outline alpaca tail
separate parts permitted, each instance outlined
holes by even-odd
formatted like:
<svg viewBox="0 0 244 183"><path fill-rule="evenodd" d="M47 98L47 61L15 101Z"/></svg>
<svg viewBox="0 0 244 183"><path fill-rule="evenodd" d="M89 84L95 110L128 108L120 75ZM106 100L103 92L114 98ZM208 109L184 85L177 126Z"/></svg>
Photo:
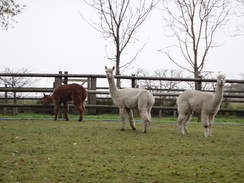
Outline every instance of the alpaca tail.
<svg viewBox="0 0 244 183"><path fill-rule="evenodd" d="M150 95L148 95L148 107L152 108L155 102L155 100L154 96L150 93Z"/></svg>
<svg viewBox="0 0 244 183"><path fill-rule="evenodd" d="M83 87L82 95L82 99L83 101L88 97L88 93L86 89L84 88Z"/></svg>

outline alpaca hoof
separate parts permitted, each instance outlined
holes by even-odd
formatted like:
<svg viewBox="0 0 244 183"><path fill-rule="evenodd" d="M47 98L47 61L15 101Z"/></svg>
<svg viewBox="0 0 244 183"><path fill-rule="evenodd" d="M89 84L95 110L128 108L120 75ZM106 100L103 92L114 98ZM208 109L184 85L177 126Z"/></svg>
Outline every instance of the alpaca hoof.
<svg viewBox="0 0 244 183"><path fill-rule="evenodd" d="M131 129L135 131L136 129L137 128L133 128Z"/></svg>
<svg viewBox="0 0 244 183"><path fill-rule="evenodd" d="M83 117L80 117L78 121L81 122L83 119Z"/></svg>
<svg viewBox="0 0 244 183"><path fill-rule="evenodd" d="M146 133L148 131L144 131L141 133Z"/></svg>
<svg viewBox="0 0 244 183"><path fill-rule="evenodd" d="M123 127L122 129L121 127L120 131L124 131Z"/></svg>

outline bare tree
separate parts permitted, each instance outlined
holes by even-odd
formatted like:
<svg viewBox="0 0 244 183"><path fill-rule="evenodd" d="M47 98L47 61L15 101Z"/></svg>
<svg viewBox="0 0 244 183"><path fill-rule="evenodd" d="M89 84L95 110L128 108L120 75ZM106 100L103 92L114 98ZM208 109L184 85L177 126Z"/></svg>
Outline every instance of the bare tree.
<svg viewBox="0 0 244 183"><path fill-rule="evenodd" d="M137 32L143 23L148 17L149 14L156 5L158 0L140 0L136 1L128 0L94 0L88 1L84 0L89 6L93 8L98 12L99 16L99 22L92 21L88 22L93 28L102 34L105 40L112 41L115 47L115 55L107 58L116 62L116 75L121 75L121 69L126 67L132 63L143 48L138 49L134 56L131 60L126 63L122 64L121 60L121 56L127 45L130 43L137 41L134 36ZM119 79L116 86L120 87L120 81Z"/></svg>
<svg viewBox="0 0 244 183"><path fill-rule="evenodd" d="M24 5L22 6L18 4L16 4L14 0L1 0L0 3L0 23L3 30L7 30L9 27L13 28L13 24L12 26L11 22L18 22L13 18L17 15L21 13L26 6Z"/></svg>
<svg viewBox="0 0 244 183"><path fill-rule="evenodd" d="M243 20L244 12L244 0L236 0L237 2L236 1L236 6L237 12L235 14L237 17L237 19L240 19L236 28L237 33L235 34L243 36L244 34L244 24Z"/></svg>
<svg viewBox="0 0 244 183"><path fill-rule="evenodd" d="M173 0L175 1L168 0L164 0L164 14L163 19L169 29L170 33L170 37L176 38L178 44L173 45L161 50L171 61L181 68L190 72L193 73L195 78L199 78L205 64L206 58L208 54L210 49L214 47L221 46L216 42L214 42L214 38L217 30L224 27L228 21L227 18L230 13L229 0ZM182 55L177 58L169 51L177 50L177 56ZM185 60L187 64L180 64L177 59ZM195 87L196 89L200 89L196 82Z"/></svg>
<svg viewBox="0 0 244 183"><path fill-rule="evenodd" d="M137 89L138 87L150 89L153 88L153 84L152 80L138 80L136 83L137 87L136 85ZM140 68L138 68L135 73L135 76L139 76L146 77L150 75L148 71L144 69Z"/></svg>
<svg viewBox="0 0 244 183"><path fill-rule="evenodd" d="M148 80L144 81L138 81L138 83L140 86L141 87L149 89L155 89L160 91L158 92L163 92L159 90L165 90L179 89L180 87L181 82L177 81L165 81L161 80L159 81ZM170 69L157 69L159 70L155 70L153 75L151 76L162 78L181 78L182 76L182 71ZM135 76L143 76L145 77L150 75L149 72L144 69L139 68L136 72Z"/></svg>
<svg viewBox="0 0 244 183"><path fill-rule="evenodd" d="M155 72L154 76L159 77L163 77L167 78L165 77L176 78L181 78L182 76L182 72L178 70L168 69L159 69L154 71ZM159 81L159 88L162 89L169 89L167 90L174 89L179 89L180 83L179 81Z"/></svg>
<svg viewBox="0 0 244 183"><path fill-rule="evenodd" d="M18 87L28 87L32 85L33 84L39 80L37 79L36 79L24 77L8 76L10 77L0 77L0 84L4 84L6 86L15 88ZM27 73L31 72L29 70L25 68L21 68L16 71L14 70L16 69L12 68L6 67L3 72L6 73ZM14 103L17 103L17 99L21 97L21 95L17 96L16 92L12 92L14 93L10 93L10 97L12 97L14 101ZM17 114L18 112L17 108L14 108L14 114Z"/></svg>
<svg viewBox="0 0 244 183"><path fill-rule="evenodd" d="M7 84L8 87L28 87L30 86L38 80L33 80L32 78L22 77L10 76L12 77L0 77L0 83ZM26 68L21 68L17 70L13 69L15 68L6 67L3 72L4 73L29 73L30 71Z"/></svg>
<svg viewBox="0 0 244 183"><path fill-rule="evenodd" d="M236 4L238 10L240 14L238 15L243 16L244 16L244 1L242 0L236 0L237 3Z"/></svg>

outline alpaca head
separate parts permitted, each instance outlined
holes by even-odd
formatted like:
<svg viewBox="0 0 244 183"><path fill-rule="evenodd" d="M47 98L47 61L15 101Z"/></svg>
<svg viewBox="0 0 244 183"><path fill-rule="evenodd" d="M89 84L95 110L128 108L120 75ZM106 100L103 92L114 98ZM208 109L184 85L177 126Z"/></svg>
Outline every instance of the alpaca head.
<svg viewBox="0 0 244 183"><path fill-rule="evenodd" d="M115 68L116 67L109 68L108 69L106 65L105 67L106 77L109 79L113 78L113 72Z"/></svg>
<svg viewBox="0 0 244 183"><path fill-rule="evenodd" d="M52 99L51 95L48 95L44 94L43 99L43 100L45 104L49 104L52 103Z"/></svg>
<svg viewBox="0 0 244 183"><path fill-rule="evenodd" d="M224 86L225 82L225 76L221 74L222 75L218 75L217 80L217 85L220 86Z"/></svg>

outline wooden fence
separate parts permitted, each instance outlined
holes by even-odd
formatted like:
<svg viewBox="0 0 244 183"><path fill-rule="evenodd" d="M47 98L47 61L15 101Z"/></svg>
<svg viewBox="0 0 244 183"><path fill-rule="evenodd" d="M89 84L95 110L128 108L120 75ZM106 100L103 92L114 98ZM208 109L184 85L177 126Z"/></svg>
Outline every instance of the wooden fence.
<svg viewBox="0 0 244 183"><path fill-rule="evenodd" d="M90 74L68 74L68 72L61 73L61 70L58 74L22 73L0 73L0 78L19 77L30 78L53 78L53 85L49 88L32 87L24 88L26 87L18 88L8 87L3 85L2 87L0 84L0 109L4 111L8 108L17 108L21 107L30 108L46 108L49 106L42 104L23 104L15 102L9 102L15 100L15 99L7 97L9 92L16 93L51 93L56 87L60 85L65 84L72 82L79 82L82 84L87 85L86 87L88 91L88 96L86 108L87 108L90 114L96 114L98 110L113 110L118 108L113 105L99 105L98 102L99 99L109 99L110 95L109 94L108 87L99 87L97 84L98 79L104 79L105 81L106 75ZM176 106L174 105L176 97L185 89L178 90L176 89L165 89L157 90L150 88L150 89L157 100L161 100L153 107L153 111L161 115L161 111L170 111L176 114ZM201 86L203 82L216 82L216 79L205 79L183 78L172 78L150 77L140 77L132 75L133 76L114 76L122 80L129 80L132 85L128 87L137 87L137 81L150 81L148 80L157 81L164 81L187 82L192 82L197 83ZM240 103L244 103L244 93L243 89L241 90L225 90L224 97L224 102L229 103L235 102ZM225 108L221 108L219 112L227 112L236 113L243 116L244 114L244 109L229 109L227 104ZM237 84L244 85L244 80L237 80L227 79L225 84ZM27 97L19 98L16 100L34 100L41 99L39 94L39 98L33 98ZM166 101L170 101L171 105L167 105L170 103Z"/></svg>

